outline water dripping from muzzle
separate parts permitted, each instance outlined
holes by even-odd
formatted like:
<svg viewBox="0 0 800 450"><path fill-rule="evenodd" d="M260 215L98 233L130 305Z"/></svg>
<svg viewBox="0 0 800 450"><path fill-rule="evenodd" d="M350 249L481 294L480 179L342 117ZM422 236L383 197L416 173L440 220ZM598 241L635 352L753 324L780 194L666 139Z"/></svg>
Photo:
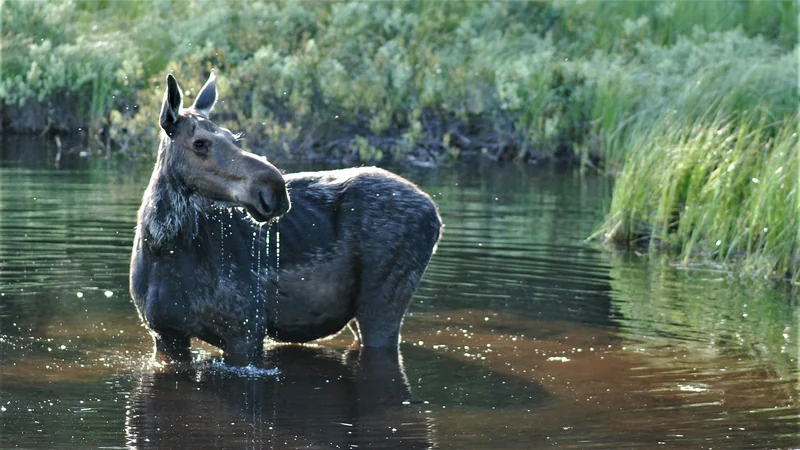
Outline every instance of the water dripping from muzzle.
<svg viewBox="0 0 800 450"><path fill-rule="evenodd" d="M279 218L276 222L276 268L275 275L276 279L275 298L275 309L276 325L277 323L278 314L279 308L279 289L280 267L280 222ZM276 337L278 337L278 332L276 326Z"/></svg>
<svg viewBox="0 0 800 450"><path fill-rule="evenodd" d="M256 260L255 256L257 237L257 232L253 230L251 240L250 266L250 273L255 272L256 276L255 279L256 289L257 291L258 281L259 281L258 276L260 272L260 267L257 265L253 266ZM255 293L254 288L254 284L252 281L250 284L250 295L252 299ZM260 259L260 252L259 254L259 261ZM258 319L258 316L255 318Z"/></svg>
<svg viewBox="0 0 800 450"><path fill-rule="evenodd" d="M270 248L270 230L268 226L266 233L265 240L266 259L265 264L265 274L264 278L265 288L265 294L263 300L265 315L265 320L269 320L269 315L271 312L267 310L268 305L267 300L268 294L267 290L269 286L269 270Z"/></svg>
<svg viewBox="0 0 800 450"><path fill-rule="evenodd" d="M219 211L220 234L220 242L221 246L220 259L220 267L221 269L219 273L224 274L225 261L224 242L224 222L221 207Z"/></svg>
<svg viewBox="0 0 800 450"><path fill-rule="evenodd" d="M264 304L262 299L261 294L261 286L262 282L261 271L262 265L261 260L261 256L262 252L260 248L256 250L258 254L257 260L256 283L257 286L256 301ZM263 229L263 225L258 225L258 236L256 242L261 242L261 234ZM265 322L267 313L266 306L264 306ZM264 279L266 279L267 270L265 270L265 275ZM268 264L268 254L266 258Z"/></svg>
<svg viewBox="0 0 800 450"><path fill-rule="evenodd" d="M230 229L230 234L233 235L233 232L235 224L233 214L233 208L229 208ZM233 261L233 255L229 255L229 278L233 279L233 270L234 266Z"/></svg>
<svg viewBox="0 0 800 450"><path fill-rule="evenodd" d="M276 219L276 278L276 284L279 280L280 271L280 221ZM277 288L276 290L276 296L277 294Z"/></svg>

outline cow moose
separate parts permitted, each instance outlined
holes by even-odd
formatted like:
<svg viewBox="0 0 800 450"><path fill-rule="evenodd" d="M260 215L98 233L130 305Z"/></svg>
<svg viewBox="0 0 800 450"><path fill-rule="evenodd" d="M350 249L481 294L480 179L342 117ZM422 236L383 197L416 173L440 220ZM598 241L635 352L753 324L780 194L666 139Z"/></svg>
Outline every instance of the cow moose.
<svg viewBox="0 0 800 450"><path fill-rule="evenodd" d="M177 361L189 359L190 339L197 338L221 349L230 364L256 363L262 358L265 338L280 342L303 343L333 335L349 325L363 347L398 347L403 316L430 260L443 227L433 200L411 182L385 170L367 167L284 175L264 158L241 150L236 135L208 120L217 98L216 81L213 71L190 108L182 108L183 95L175 78L169 74L160 115L161 138L154 169L138 213L130 270L130 293L142 320L154 338L156 354Z"/></svg>

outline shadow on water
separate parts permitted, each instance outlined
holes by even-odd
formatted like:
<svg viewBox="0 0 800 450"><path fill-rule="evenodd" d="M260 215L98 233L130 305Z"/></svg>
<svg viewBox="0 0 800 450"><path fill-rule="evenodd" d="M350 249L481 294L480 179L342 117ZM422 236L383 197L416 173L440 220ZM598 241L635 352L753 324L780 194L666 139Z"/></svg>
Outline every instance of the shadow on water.
<svg viewBox="0 0 800 450"><path fill-rule="evenodd" d="M152 344L128 296L128 269L135 217L153 162L110 161L80 157L80 144L64 143L58 169L53 164L57 149L47 141L3 138L0 164L0 448L354 448L542 448L794 448L800 440L798 407L798 314L796 290L756 280L744 281L708 268L680 268L655 258L607 253L584 241L603 219L610 197L611 179L568 171L478 164L429 171L400 169L438 202L445 225L444 236L403 323L402 360L351 351L348 332L312 347L269 347L264 366L280 372L236 371L219 364L214 349L195 345L195 363L183 371L154 367L150 360Z"/></svg>

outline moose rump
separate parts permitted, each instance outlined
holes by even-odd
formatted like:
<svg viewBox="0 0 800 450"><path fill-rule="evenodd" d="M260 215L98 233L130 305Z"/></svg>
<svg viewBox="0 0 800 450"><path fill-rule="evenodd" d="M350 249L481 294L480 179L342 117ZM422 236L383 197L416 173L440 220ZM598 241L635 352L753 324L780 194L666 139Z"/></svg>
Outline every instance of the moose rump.
<svg viewBox="0 0 800 450"><path fill-rule="evenodd" d="M191 107L182 109L182 94L175 79L169 75L161 115L161 141L153 174L139 210L131 264L131 294L142 320L153 336L157 353L173 359L187 359L191 337L198 338L222 349L233 363L253 362L261 358L265 337L287 342L306 342L335 334L355 318L355 332L365 347L397 347L404 313L424 273L440 235L441 219L431 198L409 181L382 169L364 168L283 175L264 158L243 152L235 135L207 119L217 97L213 72Z"/></svg>

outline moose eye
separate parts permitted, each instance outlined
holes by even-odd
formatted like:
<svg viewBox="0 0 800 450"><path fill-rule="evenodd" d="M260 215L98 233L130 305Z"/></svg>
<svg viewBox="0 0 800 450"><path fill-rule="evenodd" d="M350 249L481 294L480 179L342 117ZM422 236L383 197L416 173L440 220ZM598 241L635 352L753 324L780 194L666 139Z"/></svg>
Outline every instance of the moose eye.
<svg viewBox="0 0 800 450"><path fill-rule="evenodd" d="M201 155L206 155L208 152L207 143L203 140L197 140L193 142L193 147L196 153L200 154Z"/></svg>

